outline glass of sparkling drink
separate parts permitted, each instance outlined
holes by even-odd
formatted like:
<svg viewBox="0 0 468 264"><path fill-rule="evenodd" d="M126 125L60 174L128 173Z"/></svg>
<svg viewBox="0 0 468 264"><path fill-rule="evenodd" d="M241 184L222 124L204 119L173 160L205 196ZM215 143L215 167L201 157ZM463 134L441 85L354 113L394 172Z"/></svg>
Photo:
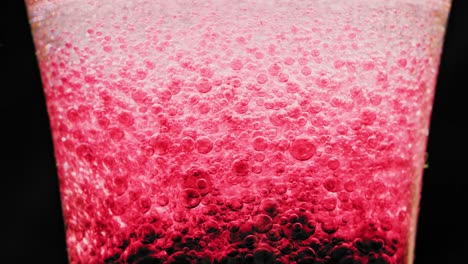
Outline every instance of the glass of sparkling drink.
<svg viewBox="0 0 468 264"><path fill-rule="evenodd" d="M439 61L450 4L450 0L318 0L274 1L220 0L200 1L178 0L26 0L52 129L70 263L267 263L412 264L425 150Z"/></svg>

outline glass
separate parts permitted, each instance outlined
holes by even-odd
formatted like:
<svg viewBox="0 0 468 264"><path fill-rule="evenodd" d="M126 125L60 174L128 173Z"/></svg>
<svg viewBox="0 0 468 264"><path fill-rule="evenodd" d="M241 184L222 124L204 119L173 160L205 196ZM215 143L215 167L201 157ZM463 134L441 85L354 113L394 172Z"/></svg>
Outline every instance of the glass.
<svg viewBox="0 0 468 264"><path fill-rule="evenodd" d="M26 0L52 129L70 263L403 263L412 263L425 152L436 79L450 0L226 1L194 1Z"/></svg>

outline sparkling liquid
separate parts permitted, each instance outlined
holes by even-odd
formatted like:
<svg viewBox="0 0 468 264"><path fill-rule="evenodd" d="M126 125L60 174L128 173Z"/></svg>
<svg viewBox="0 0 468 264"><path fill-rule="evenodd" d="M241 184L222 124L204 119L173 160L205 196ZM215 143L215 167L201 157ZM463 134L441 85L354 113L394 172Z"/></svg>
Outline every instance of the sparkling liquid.
<svg viewBox="0 0 468 264"><path fill-rule="evenodd" d="M70 263L305 263L370 264L411 263L424 154L443 32L448 5L446 1L343 1L146 1L28 1L29 8L52 129L60 183Z"/></svg>

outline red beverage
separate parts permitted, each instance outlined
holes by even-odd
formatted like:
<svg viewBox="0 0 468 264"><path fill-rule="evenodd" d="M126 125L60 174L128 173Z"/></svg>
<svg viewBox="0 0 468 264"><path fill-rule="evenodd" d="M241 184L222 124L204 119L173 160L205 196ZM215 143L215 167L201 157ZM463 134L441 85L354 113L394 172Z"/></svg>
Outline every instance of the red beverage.
<svg viewBox="0 0 468 264"><path fill-rule="evenodd" d="M412 263L422 172L436 77L449 3L445 0L345 1L197 1L57 1L27 1L46 96L58 168L70 263L308 263L367 264Z"/></svg>

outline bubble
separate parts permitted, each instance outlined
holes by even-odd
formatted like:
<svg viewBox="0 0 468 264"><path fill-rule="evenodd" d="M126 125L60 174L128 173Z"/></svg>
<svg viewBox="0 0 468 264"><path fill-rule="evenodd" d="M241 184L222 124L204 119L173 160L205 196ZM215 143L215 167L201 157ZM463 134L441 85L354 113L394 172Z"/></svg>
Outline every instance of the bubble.
<svg viewBox="0 0 468 264"><path fill-rule="evenodd" d="M231 61L230 65L232 69L237 71L238 70L242 69L243 65L242 61L239 59L235 59Z"/></svg>
<svg viewBox="0 0 468 264"><path fill-rule="evenodd" d="M213 148L213 143L210 138L206 137L199 137L196 141L196 147L198 152L202 154L206 154L210 152Z"/></svg>
<svg viewBox="0 0 468 264"><path fill-rule="evenodd" d="M211 78L213 76L214 72L213 70L208 67L203 67L201 68L200 69L200 74L202 77Z"/></svg>
<svg viewBox="0 0 468 264"><path fill-rule="evenodd" d="M293 118L297 118L301 115L302 111L300 107L298 105L294 105L287 108L287 113L289 117Z"/></svg>
<svg viewBox="0 0 468 264"><path fill-rule="evenodd" d="M265 160L266 157L264 153L262 152L258 152L254 154L254 157L255 161L261 162Z"/></svg>
<svg viewBox="0 0 468 264"><path fill-rule="evenodd" d="M388 79L388 75L386 73L382 72L378 72L376 79L377 84L382 84L386 82L387 82Z"/></svg>
<svg viewBox="0 0 468 264"><path fill-rule="evenodd" d="M206 205L203 209L203 214L213 216L218 214L219 210L217 205L213 204L210 204Z"/></svg>
<svg viewBox="0 0 468 264"><path fill-rule="evenodd" d="M264 55L262 52L256 51L258 52L254 52L256 53L254 54L256 59L261 59L265 56Z"/></svg>
<svg viewBox="0 0 468 264"><path fill-rule="evenodd" d="M193 208L198 206L201 200L201 198L200 193L196 190L191 188L187 188L182 191L181 200L182 205L187 208Z"/></svg>
<svg viewBox="0 0 468 264"><path fill-rule="evenodd" d="M146 197L141 197L138 201L138 208L140 212L141 213L143 214L149 211L150 207L151 209L152 202L150 198L145 196Z"/></svg>
<svg viewBox="0 0 468 264"><path fill-rule="evenodd" d="M308 109L307 109L309 113L313 114L317 114L321 112L323 110L323 106L322 102L316 101L309 103Z"/></svg>
<svg viewBox="0 0 468 264"><path fill-rule="evenodd" d="M289 141L286 139L281 139L277 141L276 140L275 144L278 150L281 151L286 151L289 147Z"/></svg>
<svg viewBox="0 0 468 264"><path fill-rule="evenodd" d="M366 109L362 111L361 114L360 119L361 117L361 123L364 125L372 125L376 118L376 113L373 111L369 109Z"/></svg>
<svg viewBox="0 0 468 264"><path fill-rule="evenodd" d="M245 176L249 173L250 169L250 167L247 161L242 159L235 159L232 164L232 168L233 172L237 174L239 176Z"/></svg>
<svg viewBox="0 0 468 264"><path fill-rule="evenodd" d="M278 185L277 183L277 185L273 187L273 192L277 194L278 195L282 195L286 193L288 189L286 184L279 183Z"/></svg>
<svg viewBox="0 0 468 264"><path fill-rule="evenodd" d="M277 112L272 113L269 118L270 122L275 126L279 126L278 127L285 125L285 124L287 121L287 117L285 113L280 111L275 111Z"/></svg>
<svg viewBox="0 0 468 264"><path fill-rule="evenodd" d="M278 76L278 81L282 83L284 83L288 81L289 77L289 75L285 73L280 73Z"/></svg>
<svg viewBox="0 0 468 264"><path fill-rule="evenodd" d="M97 118L98 124L101 127L105 129L110 125L110 120L107 118L103 116Z"/></svg>
<svg viewBox="0 0 468 264"><path fill-rule="evenodd" d="M245 237L243 241L244 242L244 246L246 246L248 248L253 248L255 243L257 242L257 240L256 236L253 235L249 235Z"/></svg>
<svg viewBox="0 0 468 264"><path fill-rule="evenodd" d="M266 233L267 239L273 242L276 242L282 239L283 237L282 233L282 229L280 225L276 224L273 224L271 228Z"/></svg>
<svg viewBox="0 0 468 264"><path fill-rule="evenodd" d="M320 55L320 51L316 49L312 50L311 49L310 55L313 57L319 57Z"/></svg>
<svg viewBox="0 0 468 264"><path fill-rule="evenodd" d="M369 101L372 105L376 106L380 104L382 100L382 96L381 96L377 94L374 94L370 95Z"/></svg>
<svg viewBox="0 0 468 264"><path fill-rule="evenodd" d="M322 203L323 208L327 211L331 211L335 210L337 202L335 198L331 197L329 198L327 198L323 199L321 205Z"/></svg>
<svg viewBox="0 0 468 264"><path fill-rule="evenodd" d="M352 256L354 252L353 251L352 249L344 245L338 245L340 246L336 246L331 250L330 255L330 256L333 260L338 261L342 260L348 257L348 256ZM351 262L349 263L353 263L355 262Z"/></svg>
<svg viewBox="0 0 468 264"><path fill-rule="evenodd" d="M348 192L353 192L356 188L356 183L353 181L348 181L344 183L344 189Z"/></svg>
<svg viewBox="0 0 468 264"><path fill-rule="evenodd" d="M169 199L166 195L162 194L164 195L161 195L157 198L156 203L161 206L165 206L169 203Z"/></svg>
<svg viewBox="0 0 468 264"><path fill-rule="evenodd" d="M286 85L286 91L289 93L297 93L300 89L300 88L299 84L298 84L294 82L288 82Z"/></svg>
<svg viewBox="0 0 468 264"><path fill-rule="evenodd" d="M184 152L191 152L194 148L195 143L193 139L189 137L185 137L181 139L180 144L181 150Z"/></svg>
<svg viewBox="0 0 468 264"><path fill-rule="evenodd" d="M197 95L192 94L192 96L191 94L188 98L188 104L191 105L195 105L199 103L200 99L201 98Z"/></svg>
<svg viewBox="0 0 468 264"><path fill-rule="evenodd" d="M337 192L338 190L338 183L336 179L331 177L325 179L323 185L326 190L330 192Z"/></svg>
<svg viewBox="0 0 468 264"><path fill-rule="evenodd" d="M263 166L260 164L254 164L252 167L252 172L256 174L260 174L263 170Z"/></svg>
<svg viewBox="0 0 468 264"><path fill-rule="evenodd" d="M201 93L207 93L212 90L212 85L208 79L204 78L202 78L198 84L196 86L197 90Z"/></svg>
<svg viewBox="0 0 468 264"><path fill-rule="evenodd" d="M155 137L154 137L149 140L149 144L153 147L154 151L159 155L163 155L166 154L169 148L172 144L172 143L171 139L168 136L160 134Z"/></svg>
<svg viewBox="0 0 468 264"><path fill-rule="evenodd" d="M209 103L207 102L201 102L199 105L198 110L199 108L200 114L208 114L206 113L210 112L211 108Z"/></svg>
<svg viewBox="0 0 468 264"><path fill-rule="evenodd" d="M76 149L76 153L78 156L78 157L82 158L87 161L90 162L94 161L94 153L90 146L87 144L80 144Z"/></svg>
<svg viewBox="0 0 468 264"><path fill-rule="evenodd" d="M340 124L341 125L338 125L336 130L338 134L343 135L347 134L348 130L348 127L344 125Z"/></svg>
<svg viewBox="0 0 468 264"><path fill-rule="evenodd" d="M235 88L239 88L242 84L241 80L238 78L234 78L233 80L232 78L231 85Z"/></svg>
<svg viewBox="0 0 468 264"><path fill-rule="evenodd" d="M114 140L115 141L119 141L123 139L125 134L124 133L120 128L116 127L112 127L108 129L110 138Z"/></svg>
<svg viewBox="0 0 468 264"><path fill-rule="evenodd" d="M136 232L137 233L136 235L140 240L143 244L150 244L154 242L158 237L154 229L151 225L147 224L140 226Z"/></svg>
<svg viewBox="0 0 468 264"><path fill-rule="evenodd" d="M331 170L335 170L339 168L340 166L340 161L336 158L330 158L327 163L328 168Z"/></svg>
<svg viewBox="0 0 468 264"><path fill-rule="evenodd" d="M380 239L361 239L359 238L354 241L354 244L359 251L364 254L368 254L371 252L380 252L383 248L384 242Z"/></svg>
<svg viewBox="0 0 468 264"><path fill-rule="evenodd" d="M107 207L111 209L112 214L117 216L122 215L126 212L127 208L127 202L122 198L118 199L114 199L111 197L109 197L105 202Z"/></svg>
<svg viewBox="0 0 468 264"><path fill-rule="evenodd" d="M350 125L351 129L352 129L356 131L360 130L362 127L362 123L360 119L355 118L350 120Z"/></svg>
<svg viewBox="0 0 468 264"><path fill-rule="evenodd" d="M220 229L218 223L215 221L214 221L211 220L204 223L203 226L207 234L216 234L220 232Z"/></svg>
<svg viewBox="0 0 468 264"><path fill-rule="evenodd" d="M274 163L273 166L272 166L276 175L280 175L286 171L286 165L282 162L276 162L278 163Z"/></svg>
<svg viewBox="0 0 468 264"><path fill-rule="evenodd" d="M321 228L324 232L328 234L332 234L336 232L339 228L339 226L332 218L321 223Z"/></svg>
<svg viewBox="0 0 468 264"><path fill-rule="evenodd" d="M207 180L205 179L197 179L196 183L196 187L197 187L201 195L203 196L209 193L210 191L210 186Z"/></svg>
<svg viewBox="0 0 468 264"><path fill-rule="evenodd" d="M278 76L278 75L280 72L282 68L278 63L273 63L275 64L270 65L268 69L268 73L273 76Z"/></svg>
<svg viewBox="0 0 468 264"><path fill-rule="evenodd" d="M345 202L349 201L349 194L346 192L342 192L338 193L338 198L341 202Z"/></svg>
<svg viewBox="0 0 468 264"><path fill-rule="evenodd" d="M122 176L118 176L113 179L113 187L112 189L115 195L119 196L123 194L127 191L128 187L128 181L126 177Z"/></svg>
<svg viewBox="0 0 468 264"><path fill-rule="evenodd" d="M313 157L316 151L316 147L312 140L307 138L296 138L292 143L289 149L289 151L292 157L298 160L303 161L308 160Z"/></svg>
<svg viewBox="0 0 468 264"><path fill-rule="evenodd" d="M246 113L248 111L248 107L249 101L247 100L240 100L234 105L234 109L237 113L242 114Z"/></svg>
<svg viewBox="0 0 468 264"><path fill-rule="evenodd" d="M161 88L155 91L157 98L164 102L165 102L169 101L172 97L172 93L169 89Z"/></svg>
<svg viewBox="0 0 468 264"><path fill-rule="evenodd" d="M262 84L266 84L264 83L268 82L268 76L266 74L262 73L261 73L257 75L256 78L257 83Z"/></svg>
<svg viewBox="0 0 468 264"><path fill-rule="evenodd" d="M276 258L274 254L269 250L267 249L259 248L255 250L254 249L253 255L254 259L253 263L257 263L268 264L276 263Z"/></svg>
<svg viewBox="0 0 468 264"><path fill-rule="evenodd" d="M284 64L286 65L290 65L294 64L295 60L291 57L286 57L284 60Z"/></svg>
<svg viewBox="0 0 468 264"><path fill-rule="evenodd" d="M299 221L299 216L297 214L293 213L291 214L290 214L288 218L288 222L293 223L295 223Z"/></svg>
<svg viewBox="0 0 468 264"><path fill-rule="evenodd" d="M253 226L255 231L259 233L265 233L271 229L273 224L272 222L272 218L269 216L265 214L260 214L254 217L254 224Z"/></svg>
<svg viewBox="0 0 468 264"><path fill-rule="evenodd" d="M267 139L261 136L257 136L259 137L255 137L252 144L253 144L253 148L258 151L263 151L268 147L268 143Z"/></svg>
<svg viewBox="0 0 468 264"><path fill-rule="evenodd" d="M243 205L242 201L240 199L236 198L231 198L233 199L229 199L226 203L226 206L232 211L238 211L242 209Z"/></svg>
<svg viewBox="0 0 468 264"><path fill-rule="evenodd" d="M267 198L262 201L260 205L260 211L263 212L272 217L276 216L279 212L279 206L277 202L273 199L271 198Z"/></svg>

